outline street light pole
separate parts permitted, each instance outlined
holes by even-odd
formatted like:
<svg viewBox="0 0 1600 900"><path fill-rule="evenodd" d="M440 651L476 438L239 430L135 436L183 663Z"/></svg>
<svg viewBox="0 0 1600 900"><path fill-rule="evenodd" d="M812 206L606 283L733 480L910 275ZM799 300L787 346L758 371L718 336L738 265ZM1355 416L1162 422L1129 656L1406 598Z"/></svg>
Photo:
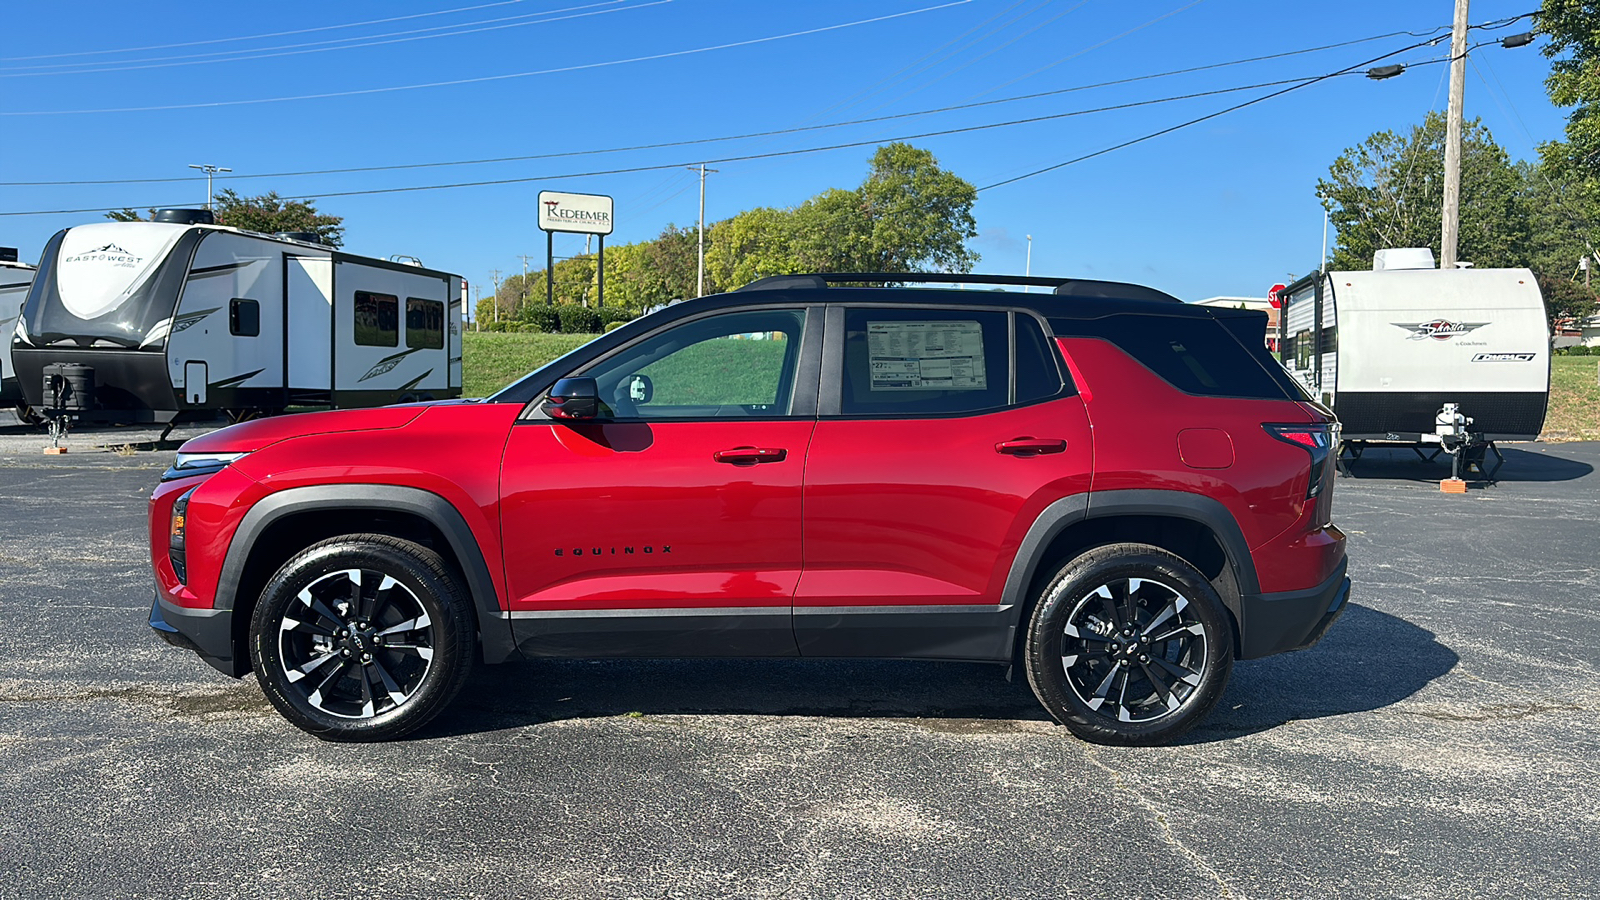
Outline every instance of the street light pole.
<svg viewBox="0 0 1600 900"><path fill-rule="evenodd" d="M207 196L205 207L208 210L212 209L212 200L213 196L212 183L213 176L218 173L232 172L231 168L225 167L220 167L210 164L189 164L189 168L200 170L206 174L207 182Z"/></svg>
<svg viewBox="0 0 1600 900"><path fill-rule="evenodd" d="M697 296L704 296L705 210L705 177L707 173L715 173L719 170L709 169L703 163L698 166L700 183L699 202L698 247L697 282ZM687 167L691 171L695 171L697 167Z"/></svg>
<svg viewBox="0 0 1600 900"><path fill-rule="evenodd" d="M1445 149L1440 269L1449 270L1456 268L1459 227L1459 213L1465 73L1466 64L1469 0L1456 0L1451 47L1451 64Z"/></svg>
<svg viewBox="0 0 1600 900"><path fill-rule="evenodd" d="M1027 249L1025 264L1025 277L1031 277L1031 258L1032 238L1031 234L1026 235ZM1031 285L1026 285L1024 293L1031 293Z"/></svg>

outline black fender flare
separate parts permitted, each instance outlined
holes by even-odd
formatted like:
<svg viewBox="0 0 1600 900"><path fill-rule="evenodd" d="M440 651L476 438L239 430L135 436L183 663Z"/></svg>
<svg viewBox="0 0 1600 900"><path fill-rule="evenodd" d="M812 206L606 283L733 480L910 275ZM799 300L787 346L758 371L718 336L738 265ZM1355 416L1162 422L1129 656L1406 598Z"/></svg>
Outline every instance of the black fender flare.
<svg viewBox="0 0 1600 900"><path fill-rule="evenodd" d="M1241 596L1259 593L1259 580L1248 544L1236 519L1219 501L1203 495L1181 491L1145 489L1090 492L1066 497L1049 504L1031 525L1014 558L1004 587L1003 606L1009 609L1013 636L1029 600L1027 592L1045 561L1044 555L1051 542L1067 528L1084 520L1126 515L1159 516L1192 520L1206 526L1218 537ZM1239 597L1225 594L1223 599L1241 629L1245 626Z"/></svg>
<svg viewBox="0 0 1600 900"><path fill-rule="evenodd" d="M261 535L273 524L285 517L309 511L364 509L404 512L426 520L444 535L464 575L476 609L485 662L499 662L515 654L509 626L480 545L458 509L440 495L419 488L379 484L331 484L289 488L264 497L250 508L233 534L220 572L214 608L232 610L236 604L236 593L252 551Z"/></svg>

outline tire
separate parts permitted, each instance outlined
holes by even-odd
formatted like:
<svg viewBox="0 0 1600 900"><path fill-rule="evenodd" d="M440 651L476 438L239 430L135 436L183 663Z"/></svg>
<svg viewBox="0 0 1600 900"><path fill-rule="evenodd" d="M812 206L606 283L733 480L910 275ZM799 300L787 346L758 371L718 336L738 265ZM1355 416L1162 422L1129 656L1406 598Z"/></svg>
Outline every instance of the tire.
<svg viewBox="0 0 1600 900"><path fill-rule="evenodd" d="M1180 557L1148 544L1123 543L1094 548L1063 565L1044 588L1029 625L1024 662L1031 687L1051 715L1081 739L1101 744L1145 746L1171 742L1197 724L1219 701L1231 672L1234 652L1231 623L1214 588L1200 572Z"/></svg>
<svg viewBox="0 0 1600 900"><path fill-rule="evenodd" d="M270 702L295 726L328 741L377 741L394 739L423 726L446 707L463 686L473 666L476 636L472 606L465 591L439 554L417 544L384 535L362 534L333 538L313 545L284 563L264 589L251 619L250 650L257 678Z"/></svg>

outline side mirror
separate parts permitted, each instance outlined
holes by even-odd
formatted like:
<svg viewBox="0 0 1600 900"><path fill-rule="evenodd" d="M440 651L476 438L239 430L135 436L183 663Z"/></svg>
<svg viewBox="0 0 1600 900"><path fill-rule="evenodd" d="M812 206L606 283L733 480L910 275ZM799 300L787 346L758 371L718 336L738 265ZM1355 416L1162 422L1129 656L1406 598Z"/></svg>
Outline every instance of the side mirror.
<svg viewBox="0 0 1600 900"><path fill-rule="evenodd" d="M653 383L649 376L638 374L630 376L627 390L629 398L635 405L649 403L653 398Z"/></svg>
<svg viewBox="0 0 1600 900"><path fill-rule="evenodd" d="M599 406L598 388L595 379L591 377L560 378L551 389L548 397L541 405L541 409L552 418L572 420L588 420L597 417Z"/></svg>

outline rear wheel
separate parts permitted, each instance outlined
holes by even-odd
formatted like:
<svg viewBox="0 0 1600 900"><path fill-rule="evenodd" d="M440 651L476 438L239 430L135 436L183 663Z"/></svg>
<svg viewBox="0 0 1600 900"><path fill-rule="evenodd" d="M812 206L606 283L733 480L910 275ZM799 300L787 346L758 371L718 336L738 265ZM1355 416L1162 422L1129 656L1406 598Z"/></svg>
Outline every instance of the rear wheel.
<svg viewBox="0 0 1600 900"><path fill-rule="evenodd" d="M1051 715L1083 739L1105 744L1152 745L1172 741L1192 727L1214 707L1227 683L1233 659L1232 631L1219 597L1206 578L1182 558L1154 546L1130 543L1097 547L1063 566L1044 589L1030 624L1025 660L1031 686Z"/></svg>
<svg viewBox="0 0 1600 900"><path fill-rule="evenodd" d="M470 673L475 645L474 621L468 597L442 559L424 546L382 535L352 535L316 543L285 563L264 590L252 619L250 644L255 671L268 698L291 723L328 741L372 741L396 738L426 724L452 700Z"/></svg>

